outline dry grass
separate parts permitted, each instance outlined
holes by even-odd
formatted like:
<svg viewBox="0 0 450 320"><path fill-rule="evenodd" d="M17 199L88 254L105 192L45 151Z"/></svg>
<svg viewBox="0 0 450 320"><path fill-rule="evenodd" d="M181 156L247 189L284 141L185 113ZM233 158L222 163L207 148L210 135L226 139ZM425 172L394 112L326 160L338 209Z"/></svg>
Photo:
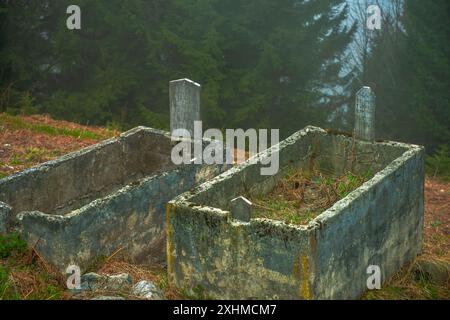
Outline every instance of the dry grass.
<svg viewBox="0 0 450 320"><path fill-rule="evenodd" d="M440 299L450 300L450 282L444 283L445 284L433 282L427 275L420 272L419 264L423 261L427 261L434 264L450 267L450 183L445 183L436 178L427 178L425 182L425 201L424 232L423 253L410 265L401 270L378 290L367 292L362 299Z"/></svg>
<svg viewBox="0 0 450 320"><path fill-rule="evenodd" d="M102 128L85 126L65 121L57 121L45 115L21 116L12 116L4 113L0 113L0 178L36 165L56 158L60 156L96 143L101 140L118 135L119 132Z"/></svg>
<svg viewBox="0 0 450 320"><path fill-rule="evenodd" d="M119 249L109 257L99 264L94 271L100 274L110 275L114 274L127 273L131 276L134 284L142 280L146 280L152 282L163 291L166 299L174 300L178 300L186 298L186 295L169 284L167 276L167 270L165 265L137 265L126 261L126 255L123 250ZM123 295L128 299L140 299L128 293ZM108 293L102 292L103 295ZM95 295L99 295L98 291Z"/></svg>
<svg viewBox="0 0 450 320"><path fill-rule="evenodd" d="M70 295L65 289L65 279L58 271L43 259L33 247L27 248L20 243L21 240L17 240L18 246L9 254L0 260L0 300L13 300L17 299L22 300L40 300L69 299Z"/></svg>
<svg viewBox="0 0 450 320"><path fill-rule="evenodd" d="M357 188L366 181L365 177L356 175L349 172L342 176L337 177L325 174L321 172L310 172L298 170L290 170L284 178L280 180L273 190L267 194L250 197L255 208L253 217L274 219L294 224L306 224L337 201L343 198L349 193Z"/></svg>
<svg viewBox="0 0 450 320"><path fill-rule="evenodd" d="M433 281L425 274L421 272L418 265L421 260L431 261L438 264L447 264L450 262L433 257L425 256L419 256L415 262L403 268L383 285L380 290L367 291L362 298L364 300L450 300L450 283L442 284Z"/></svg>
<svg viewBox="0 0 450 320"><path fill-rule="evenodd" d="M445 183L435 178L427 178L425 182L425 208L424 231L424 242L423 251L426 256L441 258L450 262L450 183Z"/></svg>

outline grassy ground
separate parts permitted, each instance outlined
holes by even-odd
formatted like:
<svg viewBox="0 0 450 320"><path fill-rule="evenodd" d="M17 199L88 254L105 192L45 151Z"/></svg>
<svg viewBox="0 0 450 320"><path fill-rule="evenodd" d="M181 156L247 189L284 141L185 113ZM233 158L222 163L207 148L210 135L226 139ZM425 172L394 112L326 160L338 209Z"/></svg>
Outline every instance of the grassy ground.
<svg viewBox="0 0 450 320"><path fill-rule="evenodd" d="M44 260L33 248L29 247L17 234L13 233L6 236L0 235L0 300L59 300L78 299L87 300L100 295L122 296L127 299L140 299L129 292L88 292L75 296L68 290L65 283L66 279ZM142 280L152 281L163 291L167 299L200 299L205 297L198 294L191 295L184 291L173 288L168 282L166 270L163 266L139 266L123 261L120 254L109 257L101 257L86 271L102 274L109 274L130 273L134 284Z"/></svg>
<svg viewBox="0 0 450 320"><path fill-rule="evenodd" d="M42 115L24 116L12 116L4 113L0 113L0 178L32 166L58 157L69 152L83 148L104 139L112 137L119 133L114 130L109 130L104 128L90 127L77 124L65 121L56 121L47 116Z"/></svg>
<svg viewBox="0 0 450 320"><path fill-rule="evenodd" d="M56 121L47 116L12 116L0 113L0 178L75 150L82 148L118 134L117 131L100 128L84 126L64 121ZM383 285L382 289L368 292L361 298L365 299L450 299L450 284L437 283L417 267L423 262L448 265L450 261L450 182L442 181L437 177L428 176L425 185L425 217L423 254L413 263L400 271ZM13 234L6 237L0 237L0 299L71 299L70 295L65 288L65 280L46 263L33 248L29 248L17 235ZM172 288L168 283L164 267L135 266L126 262L118 254L108 258L99 258L98 262L92 266L91 271L109 274L127 272L131 274L134 280L152 280L163 289L168 299L176 299L185 298L192 299L207 298L202 290L196 290L193 295ZM298 183L307 183L314 185L325 193L324 201L334 201L332 197L342 197L355 188L354 181L356 177L344 176L344 179L332 180L322 177L318 180L311 177L298 178ZM292 192L299 192L294 179L288 186L294 186Z"/></svg>
<svg viewBox="0 0 450 320"><path fill-rule="evenodd" d="M62 277L50 266L45 261L40 258L38 253L32 248L28 248L26 244L17 234L13 233L6 236L0 236L0 300L49 300L64 299L68 297L68 293L65 290Z"/></svg>
<svg viewBox="0 0 450 320"><path fill-rule="evenodd" d="M280 180L273 190L267 194L249 197L255 207L253 214L254 217L265 218L282 221L289 223L301 225L307 224L312 219L357 188L366 181L366 178L349 172L344 175L338 177L325 174L321 172L309 172L291 169L284 178Z"/></svg>

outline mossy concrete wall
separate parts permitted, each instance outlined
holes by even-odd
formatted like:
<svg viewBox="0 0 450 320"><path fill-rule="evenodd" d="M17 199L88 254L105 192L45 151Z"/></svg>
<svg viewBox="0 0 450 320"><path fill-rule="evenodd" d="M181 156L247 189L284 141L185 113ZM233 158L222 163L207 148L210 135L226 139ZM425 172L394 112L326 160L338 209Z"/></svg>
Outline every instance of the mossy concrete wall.
<svg viewBox="0 0 450 320"><path fill-rule="evenodd" d="M11 213L11 207L6 204L7 203L0 202L0 234L6 233L7 231L7 222L9 217Z"/></svg>
<svg viewBox="0 0 450 320"><path fill-rule="evenodd" d="M0 180L0 218L0 231L15 228L19 230L27 241L36 248L45 259L63 271L70 263L84 268L102 256L108 256L120 249L132 262L143 263L165 262L165 205L170 199L194 186L211 178L223 171L226 167L218 166L188 165L176 166L171 161L172 142L169 133L143 127L138 127L117 137L49 162Z"/></svg>
<svg viewBox="0 0 450 320"><path fill-rule="evenodd" d="M258 158L267 156L276 149L272 148L258 155L171 201L167 207L167 258L169 279L176 286L189 289L201 286L212 298L239 299L348 299L357 298L365 291L368 275L366 271L369 265L379 265L383 282L421 252L423 220L423 147L391 142L372 143L357 141L345 136L330 134L320 128L308 127L293 135L279 144L280 172L272 177L261 176ZM300 226L267 219L253 219L248 223L232 219L229 206L230 200L240 195L269 192L288 168L293 167L308 169L314 168L339 174L349 170L359 173L372 172L370 180L305 225Z"/></svg>
<svg viewBox="0 0 450 320"><path fill-rule="evenodd" d="M99 197L106 195L128 183L151 174L167 170L174 167L170 160L171 145L169 136L165 132L143 127L138 127L120 135L120 137L110 139L37 166L10 176L0 180L0 200L12 207L12 217L22 211L38 210L52 214L64 214Z"/></svg>

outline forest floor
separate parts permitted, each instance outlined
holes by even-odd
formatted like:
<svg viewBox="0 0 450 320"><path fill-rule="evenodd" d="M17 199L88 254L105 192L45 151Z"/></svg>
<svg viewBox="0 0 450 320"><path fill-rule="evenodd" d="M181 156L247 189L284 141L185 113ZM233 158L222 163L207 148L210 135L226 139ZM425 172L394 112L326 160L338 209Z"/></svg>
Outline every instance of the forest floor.
<svg viewBox="0 0 450 320"><path fill-rule="evenodd" d="M103 128L85 126L66 121L57 121L45 115L19 116L12 116L4 113L0 113L0 178L22 170L40 163L54 159L69 152L91 145L99 141L118 135L119 131Z"/></svg>
<svg viewBox="0 0 450 320"><path fill-rule="evenodd" d="M362 299L450 299L450 284L445 276L450 262L450 183L445 183L436 177L427 177L425 184L425 212L423 253L411 264L401 270L384 284L381 290L372 290L363 295ZM80 125L71 122L54 120L45 115L15 116L0 114L0 178L6 176L87 146L119 134L117 130ZM65 280L46 263L33 248L29 248L17 235L12 234L6 237L0 237L0 299L71 299L71 294L64 288ZM133 279L154 281L164 292L167 299L187 298L192 299L204 298L201 294L193 296L172 288L169 283L163 267L154 268L143 266L135 266L122 260L119 253L113 257L101 259L89 270L106 274L126 272L132 275Z"/></svg>

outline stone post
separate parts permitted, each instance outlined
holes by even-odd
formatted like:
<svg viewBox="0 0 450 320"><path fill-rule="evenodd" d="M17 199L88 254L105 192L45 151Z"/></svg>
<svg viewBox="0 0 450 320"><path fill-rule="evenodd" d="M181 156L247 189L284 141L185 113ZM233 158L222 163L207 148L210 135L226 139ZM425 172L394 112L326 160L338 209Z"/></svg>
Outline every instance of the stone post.
<svg viewBox="0 0 450 320"><path fill-rule="evenodd" d="M375 139L375 95L370 87L364 86L356 93L355 110L355 138L366 141L373 142Z"/></svg>
<svg viewBox="0 0 450 320"><path fill-rule="evenodd" d="M244 197L240 196L236 198L231 200L231 214L233 219L235 219L246 222L250 222L251 216L252 207L252 203Z"/></svg>
<svg viewBox="0 0 450 320"><path fill-rule="evenodd" d="M170 127L171 133L176 129L185 129L189 131L193 139L194 135L194 121L200 121L200 95L201 87L199 84L187 79L171 80L169 86L170 108Z"/></svg>
<svg viewBox="0 0 450 320"><path fill-rule="evenodd" d="M5 203L4 203L0 201L0 234L6 234L8 225L8 221L10 217L11 211L11 207Z"/></svg>

